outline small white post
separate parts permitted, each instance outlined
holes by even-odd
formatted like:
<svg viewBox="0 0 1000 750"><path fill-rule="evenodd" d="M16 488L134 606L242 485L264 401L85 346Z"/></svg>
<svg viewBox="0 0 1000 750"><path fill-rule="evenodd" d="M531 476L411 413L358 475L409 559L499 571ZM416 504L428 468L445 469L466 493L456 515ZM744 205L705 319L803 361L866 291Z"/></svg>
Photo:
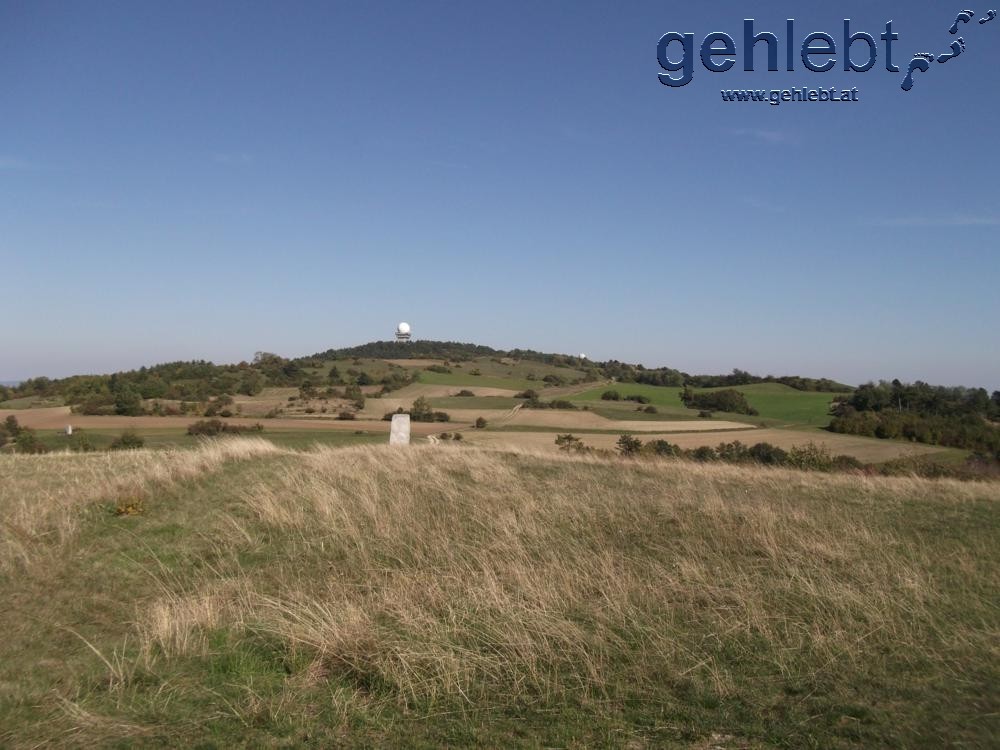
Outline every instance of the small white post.
<svg viewBox="0 0 1000 750"><path fill-rule="evenodd" d="M391 422L391 426L389 440L389 445L408 445L410 442L410 414L393 414Z"/></svg>
<svg viewBox="0 0 1000 750"><path fill-rule="evenodd" d="M66 425L65 432L66 436L72 436L73 432L73 430L72 425L68 424Z"/></svg>

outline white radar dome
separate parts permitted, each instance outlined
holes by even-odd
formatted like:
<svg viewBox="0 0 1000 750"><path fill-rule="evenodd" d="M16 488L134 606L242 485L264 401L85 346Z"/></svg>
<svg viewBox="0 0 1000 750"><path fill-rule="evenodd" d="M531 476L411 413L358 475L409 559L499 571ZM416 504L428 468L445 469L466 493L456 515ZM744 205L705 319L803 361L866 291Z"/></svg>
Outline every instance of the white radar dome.
<svg viewBox="0 0 1000 750"><path fill-rule="evenodd" d="M410 325L405 322L400 322L397 327L397 333L401 334L405 334L410 333Z"/></svg>

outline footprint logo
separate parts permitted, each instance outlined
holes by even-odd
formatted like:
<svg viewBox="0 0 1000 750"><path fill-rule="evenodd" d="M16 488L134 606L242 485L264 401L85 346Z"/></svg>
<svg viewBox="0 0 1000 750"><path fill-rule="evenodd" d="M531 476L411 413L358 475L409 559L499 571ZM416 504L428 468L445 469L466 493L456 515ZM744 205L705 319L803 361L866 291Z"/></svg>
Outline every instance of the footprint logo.
<svg viewBox="0 0 1000 750"><path fill-rule="evenodd" d="M945 53L938 56L937 61L939 63L944 63L953 58L958 56L965 51L965 43L963 38L960 37L950 45L950 52Z"/></svg>
<svg viewBox="0 0 1000 750"><path fill-rule="evenodd" d="M918 70L925 73L930 69L930 63L935 60L935 55L928 53L917 53L910 62L907 75L900 87L905 91L911 90L914 84L914 72Z"/></svg>
<svg viewBox="0 0 1000 750"><path fill-rule="evenodd" d="M987 17L980 19L978 23L981 25L989 22L993 20L997 17L997 10L989 10L987 13Z"/></svg>
<svg viewBox="0 0 1000 750"><path fill-rule="evenodd" d="M956 34L959 27L959 23L969 23L974 17L975 13L971 10L963 10L958 14L954 23L948 33Z"/></svg>

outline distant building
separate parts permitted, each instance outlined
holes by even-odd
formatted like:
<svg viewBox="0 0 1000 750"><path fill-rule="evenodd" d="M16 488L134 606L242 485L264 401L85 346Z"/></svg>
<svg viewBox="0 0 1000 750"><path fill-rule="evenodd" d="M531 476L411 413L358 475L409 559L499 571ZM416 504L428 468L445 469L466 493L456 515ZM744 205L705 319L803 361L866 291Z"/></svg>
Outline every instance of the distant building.
<svg viewBox="0 0 1000 750"><path fill-rule="evenodd" d="M409 342L411 339L411 326L406 322L400 322L396 329L395 336L396 342Z"/></svg>

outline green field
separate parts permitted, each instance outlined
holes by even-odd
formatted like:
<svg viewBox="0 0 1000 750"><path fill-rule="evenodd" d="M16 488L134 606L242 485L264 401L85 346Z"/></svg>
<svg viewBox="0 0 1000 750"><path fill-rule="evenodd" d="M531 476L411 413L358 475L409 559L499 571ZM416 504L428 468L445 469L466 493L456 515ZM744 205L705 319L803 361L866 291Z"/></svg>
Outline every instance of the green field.
<svg viewBox="0 0 1000 750"><path fill-rule="evenodd" d="M781 384L769 383L759 383L732 388L743 393L751 405L759 411L759 418L717 412L719 418L732 419L774 426L774 421L791 423L796 425L823 426L829 422L829 404L837 394L800 391ZM608 390L618 391L622 395L644 395L666 415L680 413L698 413L684 407L680 400L681 388L624 383L614 383L573 395L572 400L577 401L612 403L616 402L602 402L601 395ZM696 392L708 392L721 389L696 389Z"/></svg>
<svg viewBox="0 0 1000 750"><path fill-rule="evenodd" d="M45 398L33 396L28 396L4 401L0 401L0 409L21 409L40 408L55 407L64 405L63 399L59 397Z"/></svg>

